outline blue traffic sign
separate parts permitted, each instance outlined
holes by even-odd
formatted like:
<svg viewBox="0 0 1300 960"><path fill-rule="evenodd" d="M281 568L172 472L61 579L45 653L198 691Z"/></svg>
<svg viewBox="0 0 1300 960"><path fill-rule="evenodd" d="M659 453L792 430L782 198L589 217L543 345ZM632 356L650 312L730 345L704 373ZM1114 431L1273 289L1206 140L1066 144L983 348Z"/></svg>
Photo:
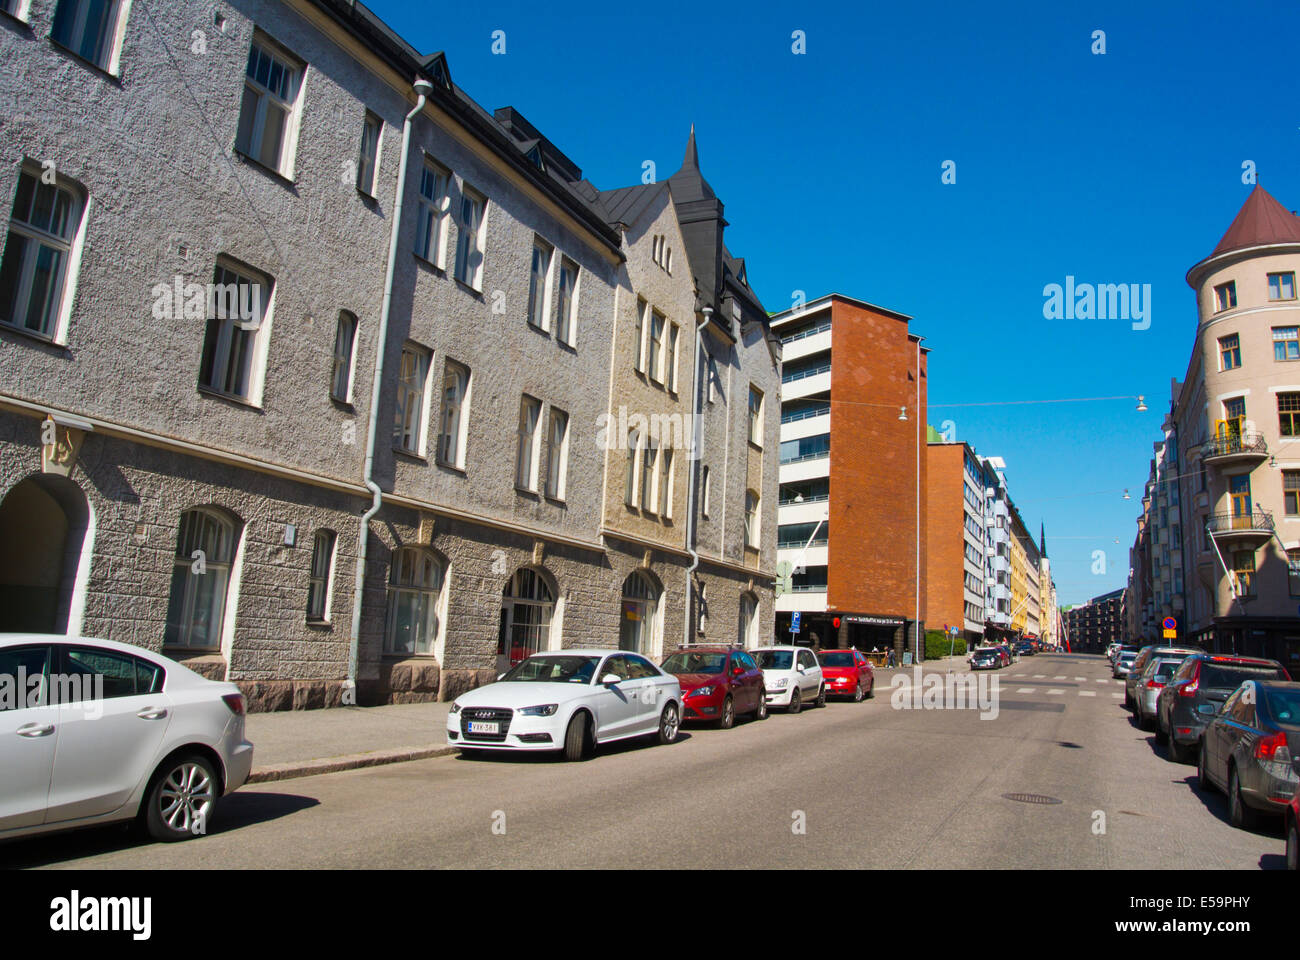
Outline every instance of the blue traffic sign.
<svg viewBox="0 0 1300 960"><path fill-rule="evenodd" d="M796 611L792 613L791 626L791 632L796 633L800 632L801 622L801 612Z"/></svg>

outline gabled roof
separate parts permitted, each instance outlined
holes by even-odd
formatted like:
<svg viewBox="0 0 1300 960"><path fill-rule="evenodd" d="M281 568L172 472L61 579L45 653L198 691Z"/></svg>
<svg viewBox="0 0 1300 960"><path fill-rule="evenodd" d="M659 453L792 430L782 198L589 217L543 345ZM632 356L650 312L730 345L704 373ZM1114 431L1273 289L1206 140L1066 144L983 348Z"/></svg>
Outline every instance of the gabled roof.
<svg viewBox="0 0 1300 960"><path fill-rule="evenodd" d="M607 220L611 225L622 223L628 225L633 225L651 205L665 186L662 182L650 184L638 184L627 187L598 192L598 200L605 212Z"/></svg>
<svg viewBox="0 0 1300 960"><path fill-rule="evenodd" d="M1230 226L1212 253L1211 257L1243 248L1279 243L1300 242L1300 219L1287 210L1260 185L1256 184Z"/></svg>

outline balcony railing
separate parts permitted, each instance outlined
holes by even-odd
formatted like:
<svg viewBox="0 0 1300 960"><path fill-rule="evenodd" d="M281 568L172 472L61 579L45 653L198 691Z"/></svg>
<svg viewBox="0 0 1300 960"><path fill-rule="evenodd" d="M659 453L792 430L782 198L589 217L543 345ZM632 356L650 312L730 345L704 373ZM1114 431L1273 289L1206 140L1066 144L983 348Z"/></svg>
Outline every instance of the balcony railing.
<svg viewBox="0 0 1300 960"><path fill-rule="evenodd" d="M803 462L811 460L829 457L830 450L823 450L804 454L793 457L780 459L780 465L786 465Z"/></svg>
<svg viewBox="0 0 1300 960"><path fill-rule="evenodd" d="M778 549L786 550L791 549L809 547L827 546L828 540L825 535L810 541L804 539L783 541L778 539Z"/></svg>
<svg viewBox="0 0 1300 960"><path fill-rule="evenodd" d="M781 499L777 502L779 506L795 506L805 504L821 502L825 502L829 500L829 494L816 495L806 496L801 499L787 498L789 499Z"/></svg>
<svg viewBox="0 0 1300 960"><path fill-rule="evenodd" d="M1207 518L1206 527L1211 534L1251 533L1270 535L1275 529L1274 519L1268 511L1256 510L1249 514L1216 514Z"/></svg>
<svg viewBox="0 0 1300 960"><path fill-rule="evenodd" d="M827 363L806 369L798 370L792 373L783 373L782 380L783 383L788 383L831 371L831 364Z"/></svg>
<svg viewBox="0 0 1300 960"><path fill-rule="evenodd" d="M793 411L788 413L782 413L780 422L784 424L796 422L806 419L829 414L830 410L829 404L824 406L815 407Z"/></svg>
<svg viewBox="0 0 1300 960"><path fill-rule="evenodd" d="M1201 447L1201 459L1209 459L1239 456L1257 456L1261 458L1267 456L1268 451L1265 439L1260 433L1243 433L1235 435L1230 433L1210 440Z"/></svg>
<svg viewBox="0 0 1300 960"><path fill-rule="evenodd" d="M787 337L781 339L782 344L788 344L829 330L831 326L831 322L827 321L826 322Z"/></svg>

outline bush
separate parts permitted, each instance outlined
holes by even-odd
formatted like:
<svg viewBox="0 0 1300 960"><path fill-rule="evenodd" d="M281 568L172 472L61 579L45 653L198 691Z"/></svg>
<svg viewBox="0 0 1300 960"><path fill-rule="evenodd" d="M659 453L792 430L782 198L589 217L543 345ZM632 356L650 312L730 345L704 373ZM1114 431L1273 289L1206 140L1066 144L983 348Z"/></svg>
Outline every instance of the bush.
<svg viewBox="0 0 1300 960"><path fill-rule="evenodd" d="M939 630L930 630L926 632L924 654L926 660L941 659L950 655L957 656L965 655L967 649L965 640L961 636L954 638L950 637Z"/></svg>

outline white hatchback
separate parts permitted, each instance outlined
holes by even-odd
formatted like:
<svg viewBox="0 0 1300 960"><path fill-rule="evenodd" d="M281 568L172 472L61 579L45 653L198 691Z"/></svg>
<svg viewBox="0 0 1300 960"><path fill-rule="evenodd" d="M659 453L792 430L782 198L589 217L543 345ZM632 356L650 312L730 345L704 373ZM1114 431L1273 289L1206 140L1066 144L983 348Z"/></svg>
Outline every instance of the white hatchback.
<svg viewBox="0 0 1300 960"><path fill-rule="evenodd" d="M681 716L681 688L677 677L665 672L645 657L635 653L604 649L566 649L534 654L521 661L496 682L472 690L456 698L447 717L446 741L468 756L481 751L562 751L567 760L579 760L589 756L595 744L654 734L662 745L677 740Z"/></svg>
<svg viewBox="0 0 1300 960"><path fill-rule="evenodd" d="M805 702L812 702L820 708L826 705L826 691L821 666L810 648L796 646L772 646L756 648L750 652L763 671L767 704L771 707L785 708L791 713L798 713Z"/></svg>
<svg viewBox="0 0 1300 960"><path fill-rule="evenodd" d="M155 840L180 841L206 832L217 799L244 784L251 770L253 747L245 738L244 696L235 684L212 681L155 652L127 644L62 635L0 634L0 840L65 829L138 818Z"/></svg>

